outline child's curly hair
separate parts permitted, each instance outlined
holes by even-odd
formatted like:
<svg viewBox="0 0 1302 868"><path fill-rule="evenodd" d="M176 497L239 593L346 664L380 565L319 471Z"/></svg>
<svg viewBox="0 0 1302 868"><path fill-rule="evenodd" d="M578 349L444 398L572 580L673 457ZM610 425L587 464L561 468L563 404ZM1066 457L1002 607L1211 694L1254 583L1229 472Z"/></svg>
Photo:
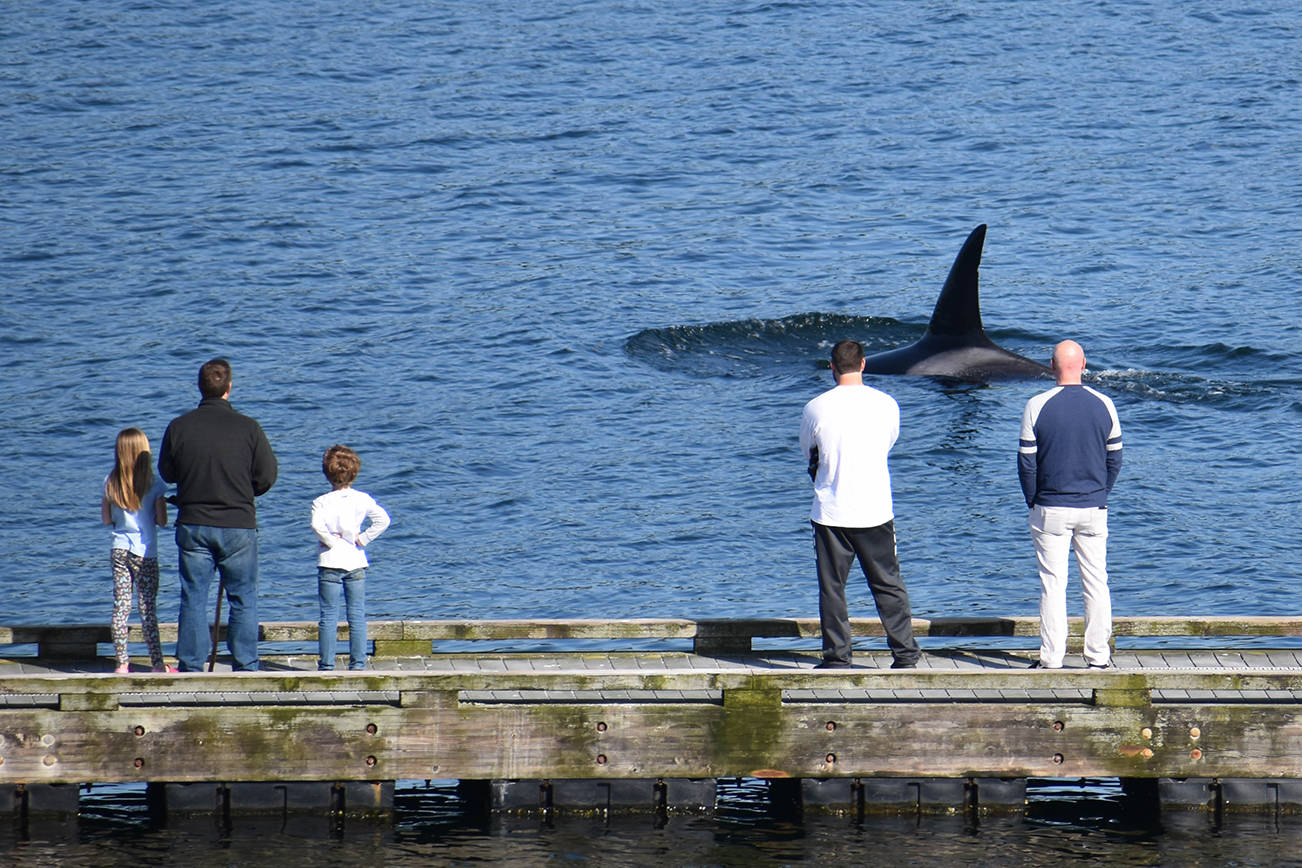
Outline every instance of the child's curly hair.
<svg viewBox="0 0 1302 868"><path fill-rule="evenodd" d="M356 478L361 468L361 459L353 450L346 446L336 444L327 449L323 457L322 468L324 474L336 489L350 485Z"/></svg>

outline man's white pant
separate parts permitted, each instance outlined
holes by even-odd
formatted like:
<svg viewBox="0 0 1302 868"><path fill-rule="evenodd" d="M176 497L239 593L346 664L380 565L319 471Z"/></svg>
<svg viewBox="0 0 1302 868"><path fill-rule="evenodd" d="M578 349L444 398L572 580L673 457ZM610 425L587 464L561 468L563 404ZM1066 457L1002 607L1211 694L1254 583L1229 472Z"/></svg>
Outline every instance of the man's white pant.
<svg viewBox="0 0 1302 868"><path fill-rule="evenodd" d="M1042 586L1040 602L1041 643L1040 662L1044 668L1062 668L1066 650L1067 624L1066 591L1070 550L1074 549L1083 589L1084 605L1084 657L1087 664L1106 665L1111 661L1109 643L1112 628L1111 607L1106 566L1107 512L1105 508L1082 508L1034 506L1029 513L1030 532L1035 546Z"/></svg>

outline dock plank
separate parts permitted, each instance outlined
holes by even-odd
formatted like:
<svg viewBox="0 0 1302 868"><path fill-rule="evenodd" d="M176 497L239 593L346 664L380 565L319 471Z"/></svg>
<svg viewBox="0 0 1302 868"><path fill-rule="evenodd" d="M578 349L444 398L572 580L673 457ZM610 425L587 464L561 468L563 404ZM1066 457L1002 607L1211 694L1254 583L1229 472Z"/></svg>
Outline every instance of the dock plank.
<svg viewBox="0 0 1302 868"><path fill-rule="evenodd" d="M983 776L1257 777L1302 779L1302 659L1296 649L1259 647L1127 648L1115 653L1113 670L1089 671L1075 652L1064 670L1029 670L1036 651L982 647L976 638L1038 636L1037 618L916 619L919 636L961 639L964 647L929 648L917 670L893 670L881 644L857 650L853 669L815 671L817 619L685 620L406 621L376 623L373 635L403 654L374 657L368 670L317 672L315 654L266 654L262 672L234 673L224 660L213 673L114 675L112 659L92 651L79 659L68 652L102 636L102 625L0 628L0 644L46 644L60 655L0 659L0 783L237 780L364 780L437 777L540 778ZM1302 618L1117 618L1118 636L1302 636ZM630 639L676 642L663 650L564 650L564 641ZM263 624L263 636L280 643L313 641L314 624ZM507 650L438 652L442 641L508 642ZM749 650L755 638L800 639L801 647ZM856 637L881 636L876 619L857 619ZM543 640L545 647L521 650L524 641Z"/></svg>

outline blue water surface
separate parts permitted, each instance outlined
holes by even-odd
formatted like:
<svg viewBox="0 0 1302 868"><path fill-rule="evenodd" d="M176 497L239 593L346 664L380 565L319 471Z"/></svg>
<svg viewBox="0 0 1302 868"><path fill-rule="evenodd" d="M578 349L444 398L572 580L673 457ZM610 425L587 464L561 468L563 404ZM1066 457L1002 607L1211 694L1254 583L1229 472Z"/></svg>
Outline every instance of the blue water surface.
<svg viewBox="0 0 1302 868"><path fill-rule="evenodd" d="M3 314L0 360L10 443L13 515L0 534L6 621L94 620L108 614L107 534L97 526L97 500L117 429L140 424L157 443L168 420L194 404L197 365L218 354L235 365L234 405L262 421L281 459L281 480L261 502L264 618L311 618L314 568L307 504L325 488L318 457L334 441L354 445L366 462L359 482L392 512L395 526L373 549L372 617L810 615L814 610L805 477L794 439L801 405L828 385L826 347L846 335L882 350L917 338L958 245L977 222L990 225L982 272L985 324L998 342L1040 359L1064 336L1085 344L1095 384L1115 397L1123 419L1127 462L1112 502L1112 573L1118 613L1295 613L1295 514L1302 390L1296 303L1301 108L1293 52L1300 14L1281 2L1231 12L1213 4L631 3L330 4L55 2L9 7L0 34ZM904 430L893 457L901 556L918 615L1034 612L1037 589L1013 463L1019 409L1040 382L975 386L876 376L901 403Z"/></svg>
<svg viewBox="0 0 1302 868"><path fill-rule="evenodd" d="M1117 614L1297 614L1297 479L1302 459L1302 341L1296 303L1302 218L1302 107L1296 58L1302 11L1283 0L1244 3L799 2L624 0L279 3L269 0L43 0L0 9L0 380L7 440L8 519L0 525L0 622L108 621L112 584L97 502L119 428L141 425L157 446L167 422L196 403L195 372L212 355L232 360L235 407L260 419L281 461L281 480L260 502L263 619L315 618L310 500L326 489L319 457L335 441L353 445L365 462L358 484L389 509L395 524L372 548L368 602L371 618L814 616L816 609L805 470L795 441L801 405L830 384L825 353L842 336L885 350L919 337L955 252L974 225L989 224L982 278L985 326L999 344L1042 360L1062 337L1084 344L1094 385L1115 397L1125 432L1125 466L1111 502L1113 594ZM918 616L1035 613L1039 589L1014 467L1018 416L1041 382L969 384L874 376L900 402L904 428L892 460L902 565ZM176 617L175 546L163 535L161 616ZM851 613L871 615L870 595L856 583Z"/></svg>

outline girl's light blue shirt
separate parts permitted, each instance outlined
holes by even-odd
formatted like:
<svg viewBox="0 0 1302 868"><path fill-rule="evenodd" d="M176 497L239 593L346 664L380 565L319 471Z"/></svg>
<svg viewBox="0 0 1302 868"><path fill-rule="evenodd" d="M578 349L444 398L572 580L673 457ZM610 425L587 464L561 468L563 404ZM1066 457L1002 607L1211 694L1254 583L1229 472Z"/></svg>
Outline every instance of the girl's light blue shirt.
<svg viewBox="0 0 1302 868"><path fill-rule="evenodd" d="M156 501L165 494L166 488L165 483L155 475L151 488L142 499L140 506L136 511L127 511L109 501L113 528L112 535L112 549L125 549L135 555L148 558L156 558L157 525L155 519Z"/></svg>

